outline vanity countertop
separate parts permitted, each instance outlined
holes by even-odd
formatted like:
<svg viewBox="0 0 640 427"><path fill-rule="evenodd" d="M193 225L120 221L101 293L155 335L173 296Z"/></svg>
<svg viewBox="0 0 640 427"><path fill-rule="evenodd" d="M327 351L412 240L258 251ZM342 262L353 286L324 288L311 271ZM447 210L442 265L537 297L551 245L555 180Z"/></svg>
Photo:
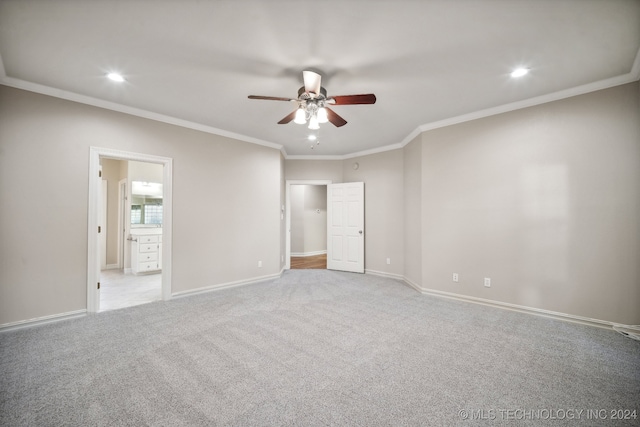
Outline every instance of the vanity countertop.
<svg viewBox="0 0 640 427"><path fill-rule="evenodd" d="M162 234L162 228L158 227L144 227L142 228L131 228L130 230L130 234L133 235L153 235Z"/></svg>

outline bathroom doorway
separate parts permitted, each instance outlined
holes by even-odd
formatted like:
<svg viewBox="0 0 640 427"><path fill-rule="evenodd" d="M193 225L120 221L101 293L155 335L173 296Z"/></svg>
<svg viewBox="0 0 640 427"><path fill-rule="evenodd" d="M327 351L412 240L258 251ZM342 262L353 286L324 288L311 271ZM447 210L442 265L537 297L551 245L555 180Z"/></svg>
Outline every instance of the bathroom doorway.
<svg viewBox="0 0 640 427"><path fill-rule="evenodd" d="M163 164L133 161L101 157L100 162L102 173L103 204L101 206L101 218L104 218L100 242L101 259L107 261L102 263L100 275L100 312L134 306L162 299L161 256L162 252L163 182Z"/></svg>
<svg viewBox="0 0 640 427"><path fill-rule="evenodd" d="M88 239L87 312L95 312L135 305L157 299L167 300L171 297L172 187L172 159L163 157L102 148L90 147L90 179L88 227ZM107 184L107 202L112 201L111 209L101 210L100 196L104 177L114 185ZM101 232L105 234L106 248L101 250L100 239ZM106 258L105 269L101 268L100 260ZM148 188L135 190L136 185ZM105 306L100 307L104 297ZM101 256L106 249L106 257Z"/></svg>

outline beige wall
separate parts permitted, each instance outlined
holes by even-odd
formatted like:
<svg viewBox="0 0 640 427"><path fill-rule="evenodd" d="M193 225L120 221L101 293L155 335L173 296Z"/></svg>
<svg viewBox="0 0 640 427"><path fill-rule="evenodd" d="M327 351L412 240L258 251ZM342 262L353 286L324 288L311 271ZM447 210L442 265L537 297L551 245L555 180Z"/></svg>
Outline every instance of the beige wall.
<svg viewBox="0 0 640 427"><path fill-rule="evenodd" d="M334 183L339 183L343 182L342 160L293 160L289 159L285 161L285 174L286 180L330 180Z"/></svg>
<svg viewBox="0 0 640 427"><path fill-rule="evenodd" d="M291 220L291 250L292 256L298 256L326 251L327 249L327 187L324 185L292 185L290 194L291 200L290 208Z"/></svg>
<svg viewBox="0 0 640 427"><path fill-rule="evenodd" d="M90 145L173 158L173 292L195 290L209 286L277 274L284 264L285 223L281 216L286 180L364 181L366 194L366 269L402 276L424 288L628 324L640 324L640 157L640 86L636 83L422 133L403 149L346 160L285 160L277 150L2 86L0 90L0 324L85 309L86 301L87 211L89 151ZM491 276L492 288L484 288L482 278ZM460 283L451 282L451 273L460 273Z"/></svg>
<svg viewBox="0 0 640 427"><path fill-rule="evenodd" d="M163 166L159 164L153 163L134 161L128 161L128 175L130 181L139 181L146 182L163 183Z"/></svg>
<svg viewBox="0 0 640 427"><path fill-rule="evenodd" d="M102 171L102 179L107 181L107 214L106 235L107 257L106 261L107 265L116 265L118 262L117 256L118 236L118 218L119 214L118 210L119 180L126 178L127 162L125 161L110 159L101 159ZM122 170L126 170L123 177Z"/></svg>
<svg viewBox="0 0 640 427"><path fill-rule="evenodd" d="M610 89L423 133L422 144L422 287L586 317L630 324L640 324L640 159L640 113L637 82ZM452 283L452 272L460 273L460 283ZM483 277L491 277L491 288L483 287Z"/></svg>
<svg viewBox="0 0 640 427"><path fill-rule="evenodd" d="M365 198L365 270L403 276L404 256L403 238L404 222L403 207L404 203L403 180L403 150L394 150L380 153L344 160L343 165L344 182L364 182ZM357 170L352 166L358 162ZM386 264L388 258L391 264Z"/></svg>
<svg viewBox="0 0 640 427"><path fill-rule="evenodd" d="M403 235L404 231L403 200L403 150L394 150L387 152L358 157L345 160L286 160L286 176L288 180L330 180L334 183L351 182L365 182L365 270L401 276L403 274L404 258ZM359 163L359 169L353 170L353 163ZM385 263L388 257L392 264Z"/></svg>
<svg viewBox="0 0 640 427"><path fill-rule="evenodd" d="M90 145L173 158L173 260L172 291L177 292L276 274L280 271L280 240L281 153L273 149L11 88L0 86L0 240L0 324L86 309L88 172ZM263 262L263 268L256 267L259 260Z"/></svg>
<svg viewBox="0 0 640 427"><path fill-rule="evenodd" d="M404 261L403 270L405 279L418 286L422 284L422 205L423 201L422 194L422 136L417 136L403 148L403 186L404 190L403 209L404 222L403 233L403 245Z"/></svg>

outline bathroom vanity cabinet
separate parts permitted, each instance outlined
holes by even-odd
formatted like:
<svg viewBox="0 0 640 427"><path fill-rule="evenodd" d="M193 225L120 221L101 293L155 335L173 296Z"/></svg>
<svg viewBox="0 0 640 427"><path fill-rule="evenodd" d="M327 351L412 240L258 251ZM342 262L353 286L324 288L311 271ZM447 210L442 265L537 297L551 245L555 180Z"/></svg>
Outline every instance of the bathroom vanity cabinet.
<svg viewBox="0 0 640 427"><path fill-rule="evenodd" d="M142 230L131 231L131 263L132 273L137 274L155 272L159 272L162 268L162 233L160 229L140 229Z"/></svg>

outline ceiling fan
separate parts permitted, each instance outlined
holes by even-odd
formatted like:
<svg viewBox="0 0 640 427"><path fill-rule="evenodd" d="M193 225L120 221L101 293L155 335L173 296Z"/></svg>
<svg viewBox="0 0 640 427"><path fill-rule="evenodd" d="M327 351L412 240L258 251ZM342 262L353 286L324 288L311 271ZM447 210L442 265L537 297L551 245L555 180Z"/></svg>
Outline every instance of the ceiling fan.
<svg viewBox="0 0 640 427"><path fill-rule="evenodd" d="M338 127L343 126L348 122L328 107L328 105L340 105L373 104L376 102L376 96L372 94L346 95L328 97L325 88L321 86L321 75L312 71L303 71L303 76L304 86L298 89L298 99L278 97L251 95L247 97L253 99L285 101L297 102L298 108L278 122L278 124L286 124L292 121L299 124L309 123L309 129L319 129L319 124L329 122Z"/></svg>

